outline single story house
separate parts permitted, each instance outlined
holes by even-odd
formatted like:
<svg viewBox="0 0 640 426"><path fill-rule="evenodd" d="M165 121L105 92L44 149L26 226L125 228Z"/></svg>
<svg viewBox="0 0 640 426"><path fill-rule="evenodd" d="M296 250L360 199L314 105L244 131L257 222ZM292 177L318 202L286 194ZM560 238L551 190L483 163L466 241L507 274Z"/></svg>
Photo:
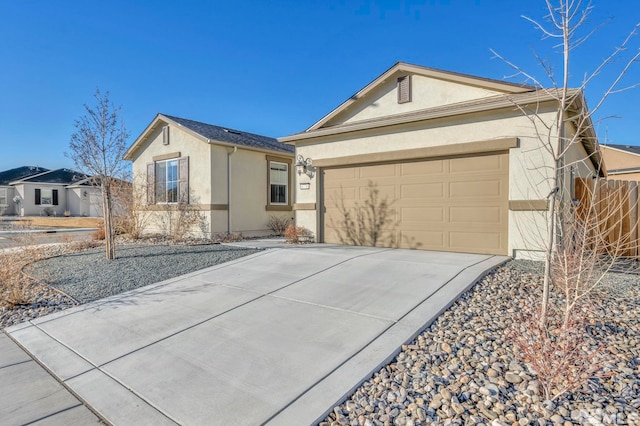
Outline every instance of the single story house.
<svg viewBox="0 0 640 426"><path fill-rule="evenodd" d="M221 233L241 233L249 237L269 234L267 223L271 215L285 219L293 217L292 168L294 148L269 137L163 114L158 114L125 153L124 159L133 162L134 185L142 182L147 189L144 209L152 215L148 228L150 232L165 232L162 217L179 208L182 203L200 211L208 232L213 235Z"/></svg>
<svg viewBox="0 0 640 426"><path fill-rule="evenodd" d="M353 244L352 225L374 226L376 244L420 249L508 255L524 258L539 258L544 244L552 159L541 146L540 129L555 122L559 104L549 92L532 87L398 62L303 132L279 138L280 142L295 145L300 173L295 186L295 224L311 229L320 242ZM565 184L569 190L563 195L567 200L574 197L573 176L604 176L597 141L591 125L578 134L578 142L567 146ZM569 94L573 100L572 108L579 112L585 105L582 93L572 89ZM576 135L574 122L566 120L562 126L566 136ZM377 222L389 227L385 241L372 223Z"/></svg>
<svg viewBox="0 0 640 426"><path fill-rule="evenodd" d="M32 216L50 215L59 216L63 215L97 217L102 215L100 196L100 190L93 185L89 177L81 173L66 168L54 170L33 166L25 166L0 172L0 214L5 215Z"/></svg>
<svg viewBox="0 0 640 426"><path fill-rule="evenodd" d="M603 144L601 147L603 159L606 166L608 179L613 180L636 181L640 181L640 146L623 145L613 144Z"/></svg>

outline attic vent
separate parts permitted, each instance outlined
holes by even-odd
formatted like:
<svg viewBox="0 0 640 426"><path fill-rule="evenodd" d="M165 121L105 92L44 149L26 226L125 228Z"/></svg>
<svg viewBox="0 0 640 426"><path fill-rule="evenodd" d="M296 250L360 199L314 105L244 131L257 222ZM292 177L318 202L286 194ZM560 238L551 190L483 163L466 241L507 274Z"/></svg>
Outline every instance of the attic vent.
<svg viewBox="0 0 640 426"><path fill-rule="evenodd" d="M241 133L233 130L227 129L223 129L225 132L233 134L241 135Z"/></svg>
<svg viewBox="0 0 640 426"><path fill-rule="evenodd" d="M169 139L169 126L167 125L162 128L163 140L163 145L169 145L170 140Z"/></svg>
<svg viewBox="0 0 640 426"><path fill-rule="evenodd" d="M410 75L406 75L398 78L397 83L398 103L404 103L411 102L411 80Z"/></svg>

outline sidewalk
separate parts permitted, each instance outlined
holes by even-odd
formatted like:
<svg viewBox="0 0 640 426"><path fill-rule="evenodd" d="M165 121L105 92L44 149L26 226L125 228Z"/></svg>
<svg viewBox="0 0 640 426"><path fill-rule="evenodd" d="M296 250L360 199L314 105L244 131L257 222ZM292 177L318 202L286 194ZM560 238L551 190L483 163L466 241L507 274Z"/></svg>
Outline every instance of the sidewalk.
<svg viewBox="0 0 640 426"><path fill-rule="evenodd" d="M70 392L49 374L41 365L36 362L5 334L0 332L0 425L22 425L35 423L52 425L89 424L97 424L101 423L97 416L88 409Z"/></svg>

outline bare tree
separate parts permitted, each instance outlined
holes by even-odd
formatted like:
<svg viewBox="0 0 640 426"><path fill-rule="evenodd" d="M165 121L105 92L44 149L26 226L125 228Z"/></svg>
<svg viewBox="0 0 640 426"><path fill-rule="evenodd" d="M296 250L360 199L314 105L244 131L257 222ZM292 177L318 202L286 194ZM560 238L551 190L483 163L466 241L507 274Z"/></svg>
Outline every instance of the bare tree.
<svg viewBox="0 0 640 426"><path fill-rule="evenodd" d="M124 174L125 164L122 159L127 147L128 132L121 117L121 108L113 105L109 98L109 91L102 94L98 88L94 96L97 102L94 108L84 104L86 114L75 121L76 132L71 136L70 151L67 156L72 159L77 167L94 178L94 183L100 187L101 191L104 220L106 248L106 259L115 259L115 251L113 217L113 181Z"/></svg>
<svg viewBox="0 0 640 426"><path fill-rule="evenodd" d="M619 47L597 64L591 72L577 74L571 67L571 55L601 27L586 28L593 5L579 0L546 0L547 15L543 21L522 17L543 33L543 39L551 40L562 58L559 66L537 57L550 84L545 85L533 75L494 52L520 76L534 84L541 98L550 99L555 103L555 115L549 119L540 103L525 105L513 102L534 127L538 147L551 161L536 184L545 188L548 205L545 215L546 230L541 240L545 256L540 309L530 306L523 308L523 320L516 323L511 337L517 351L527 364L533 365L547 399L554 399L566 392L576 389L592 377L597 377L612 358L603 345L592 346L585 338L586 313L592 307L587 303L606 275L629 250L629 236L634 230L626 228L629 206L634 200L623 192L604 193L601 189L606 183L598 178L604 169L592 120L608 97L637 86L623 84L624 77L640 57L640 52L629 52L628 48L640 25L635 26ZM612 68L613 77L591 109L587 109L584 91L606 68ZM594 170L592 178L580 180L587 183L578 195L574 175L577 170ZM586 146L587 157L572 154L575 146ZM581 81L572 88L570 81L574 75L583 75Z"/></svg>
<svg viewBox="0 0 640 426"><path fill-rule="evenodd" d="M592 270L594 258L582 263L580 251L594 241L584 237L592 234L599 225L580 223L574 220L575 216L571 194L571 170L581 166L579 162L586 162L599 157L597 140L593 131L593 118L608 97L638 85L622 86L623 78L640 57L640 52L626 56L628 47L640 24L635 26L619 47L601 61L590 73L585 73L578 87L570 88L570 78L573 74L571 67L571 56L575 49L583 45L602 25L590 30L585 27L593 7L591 2L585 3L580 0L545 0L548 13L543 22L526 16L522 17L542 32L543 38L554 41L553 49L559 51L562 57L559 79L554 72L554 63L536 56L552 86L544 86L540 80L492 50L494 54L514 70L517 76L524 76L529 83L533 83L539 91L557 102L557 111L553 122L545 122L538 114L536 109L514 103L531 121L536 130L539 145L553 160L547 177L549 184L546 237L544 242L545 260L544 279L540 318L541 325L546 324L549 307L549 290L555 274L564 272L564 283L572 281L574 286L585 287L574 282L582 274L575 272L575 264L584 269L590 264ZM591 110L587 108L584 93L587 86L607 68L618 65L615 75ZM568 154L572 147L585 139L594 148L587 159L571 160ZM593 274L588 274L592 283L586 288L593 288ZM576 239L582 243L575 245ZM574 131L567 131L570 126ZM574 267L568 268L570 262Z"/></svg>

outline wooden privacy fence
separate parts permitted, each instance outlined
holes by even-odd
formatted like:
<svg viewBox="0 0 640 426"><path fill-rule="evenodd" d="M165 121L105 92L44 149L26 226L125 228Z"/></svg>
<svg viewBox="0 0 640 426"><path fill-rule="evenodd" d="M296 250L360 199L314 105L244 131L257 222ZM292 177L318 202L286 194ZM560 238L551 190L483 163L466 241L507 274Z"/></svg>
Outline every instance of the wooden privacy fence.
<svg viewBox="0 0 640 426"><path fill-rule="evenodd" d="M576 178L575 185L575 193L577 202L576 211L578 223L582 225L588 242L586 248L613 255L640 259L639 235L640 221L638 205L639 195L639 182L583 178Z"/></svg>

